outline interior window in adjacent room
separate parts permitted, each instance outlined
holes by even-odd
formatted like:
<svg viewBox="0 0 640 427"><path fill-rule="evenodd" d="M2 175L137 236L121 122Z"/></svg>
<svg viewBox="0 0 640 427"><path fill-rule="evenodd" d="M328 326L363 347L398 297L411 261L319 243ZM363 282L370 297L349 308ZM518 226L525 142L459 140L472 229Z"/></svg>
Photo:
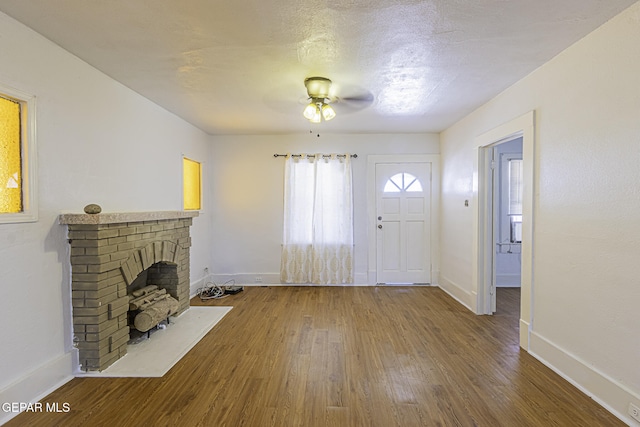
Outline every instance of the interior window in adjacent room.
<svg viewBox="0 0 640 427"><path fill-rule="evenodd" d="M34 107L35 101L34 97L0 86L0 223L37 221L37 212L35 192L35 156Z"/></svg>
<svg viewBox="0 0 640 427"><path fill-rule="evenodd" d="M202 190L201 192L202 176L201 163L183 156L183 206L184 210L200 210L202 207Z"/></svg>
<svg viewBox="0 0 640 427"><path fill-rule="evenodd" d="M523 163L522 159L511 159L508 161L509 169L509 194L508 212L510 220L510 243L520 243L522 240L522 216L523 206L522 202L523 186Z"/></svg>

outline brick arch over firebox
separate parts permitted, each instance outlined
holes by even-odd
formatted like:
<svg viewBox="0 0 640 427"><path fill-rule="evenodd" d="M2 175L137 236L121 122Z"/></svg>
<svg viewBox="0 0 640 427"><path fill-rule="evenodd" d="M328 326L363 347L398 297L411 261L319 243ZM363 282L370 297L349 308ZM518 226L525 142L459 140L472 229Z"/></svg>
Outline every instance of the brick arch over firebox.
<svg viewBox="0 0 640 427"><path fill-rule="evenodd" d="M161 262L173 264L178 264L180 248L176 242L169 240L159 240L149 243L143 247L132 251L129 257L121 266L121 271L127 285L130 285L141 272L147 269L154 264Z"/></svg>

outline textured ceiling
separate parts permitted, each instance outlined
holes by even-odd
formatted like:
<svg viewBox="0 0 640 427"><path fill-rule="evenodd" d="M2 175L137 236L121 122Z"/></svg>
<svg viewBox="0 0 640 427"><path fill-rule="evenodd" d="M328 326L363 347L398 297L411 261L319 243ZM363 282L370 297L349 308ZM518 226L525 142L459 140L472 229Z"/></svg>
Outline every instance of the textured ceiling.
<svg viewBox="0 0 640 427"><path fill-rule="evenodd" d="M333 79L333 91L338 97L371 96L372 102L339 102L334 105L338 115L333 121L314 126L324 132L365 133L439 132L460 119L635 2L631 0L340 0L301 1L273 0L222 1L218 0L0 0L0 10L30 27L113 78L210 134L259 134L307 132L313 127L301 116L305 95L304 78L317 75Z"/></svg>

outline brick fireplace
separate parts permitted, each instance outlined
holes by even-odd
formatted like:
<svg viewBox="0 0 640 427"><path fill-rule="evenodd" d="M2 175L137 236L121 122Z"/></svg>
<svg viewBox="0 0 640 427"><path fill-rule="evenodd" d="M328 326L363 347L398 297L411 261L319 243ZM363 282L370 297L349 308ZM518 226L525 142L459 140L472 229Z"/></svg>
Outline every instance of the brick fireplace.
<svg viewBox="0 0 640 427"><path fill-rule="evenodd" d="M190 227L198 212L169 211L162 212L107 213L93 214L64 214L59 216L59 223L68 226L68 237L70 249L74 341L79 351L79 362L83 371L103 370L126 354L130 333L128 317L130 287L144 271L148 281L158 285L179 302L178 315L189 307L190 276L189 272Z"/></svg>

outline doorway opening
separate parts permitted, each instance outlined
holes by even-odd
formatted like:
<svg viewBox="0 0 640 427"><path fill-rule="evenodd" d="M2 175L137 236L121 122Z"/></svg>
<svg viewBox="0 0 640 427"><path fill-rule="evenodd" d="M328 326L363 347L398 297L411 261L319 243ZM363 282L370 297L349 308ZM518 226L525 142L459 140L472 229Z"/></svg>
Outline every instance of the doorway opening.
<svg viewBox="0 0 640 427"><path fill-rule="evenodd" d="M493 231L497 228L494 223L494 197L497 191L493 177L494 148L501 144L521 138L522 142L522 160L519 166L522 183L521 206L521 216L509 219L509 224L503 228L509 232L509 241L512 254L516 251L515 241L520 241L520 313L519 326L521 347L528 351L530 331L533 323L532 295L533 291L533 246L534 164L534 112L531 111L476 138L477 160L475 172L477 177L477 191L473 210L474 241L472 261L473 265L473 282L477 299L475 310L476 314L493 314L496 310L496 263L497 247L496 243L500 243ZM509 243L504 250L509 251Z"/></svg>
<svg viewBox="0 0 640 427"><path fill-rule="evenodd" d="M491 147L490 177L492 181L491 185L492 197L492 217L493 259L491 263L492 267L492 285L490 291L494 291L495 305L492 300L492 308L495 313L501 315L519 315L522 259L522 204L523 186L522 135L512 140L501 142Z"/></svg>

